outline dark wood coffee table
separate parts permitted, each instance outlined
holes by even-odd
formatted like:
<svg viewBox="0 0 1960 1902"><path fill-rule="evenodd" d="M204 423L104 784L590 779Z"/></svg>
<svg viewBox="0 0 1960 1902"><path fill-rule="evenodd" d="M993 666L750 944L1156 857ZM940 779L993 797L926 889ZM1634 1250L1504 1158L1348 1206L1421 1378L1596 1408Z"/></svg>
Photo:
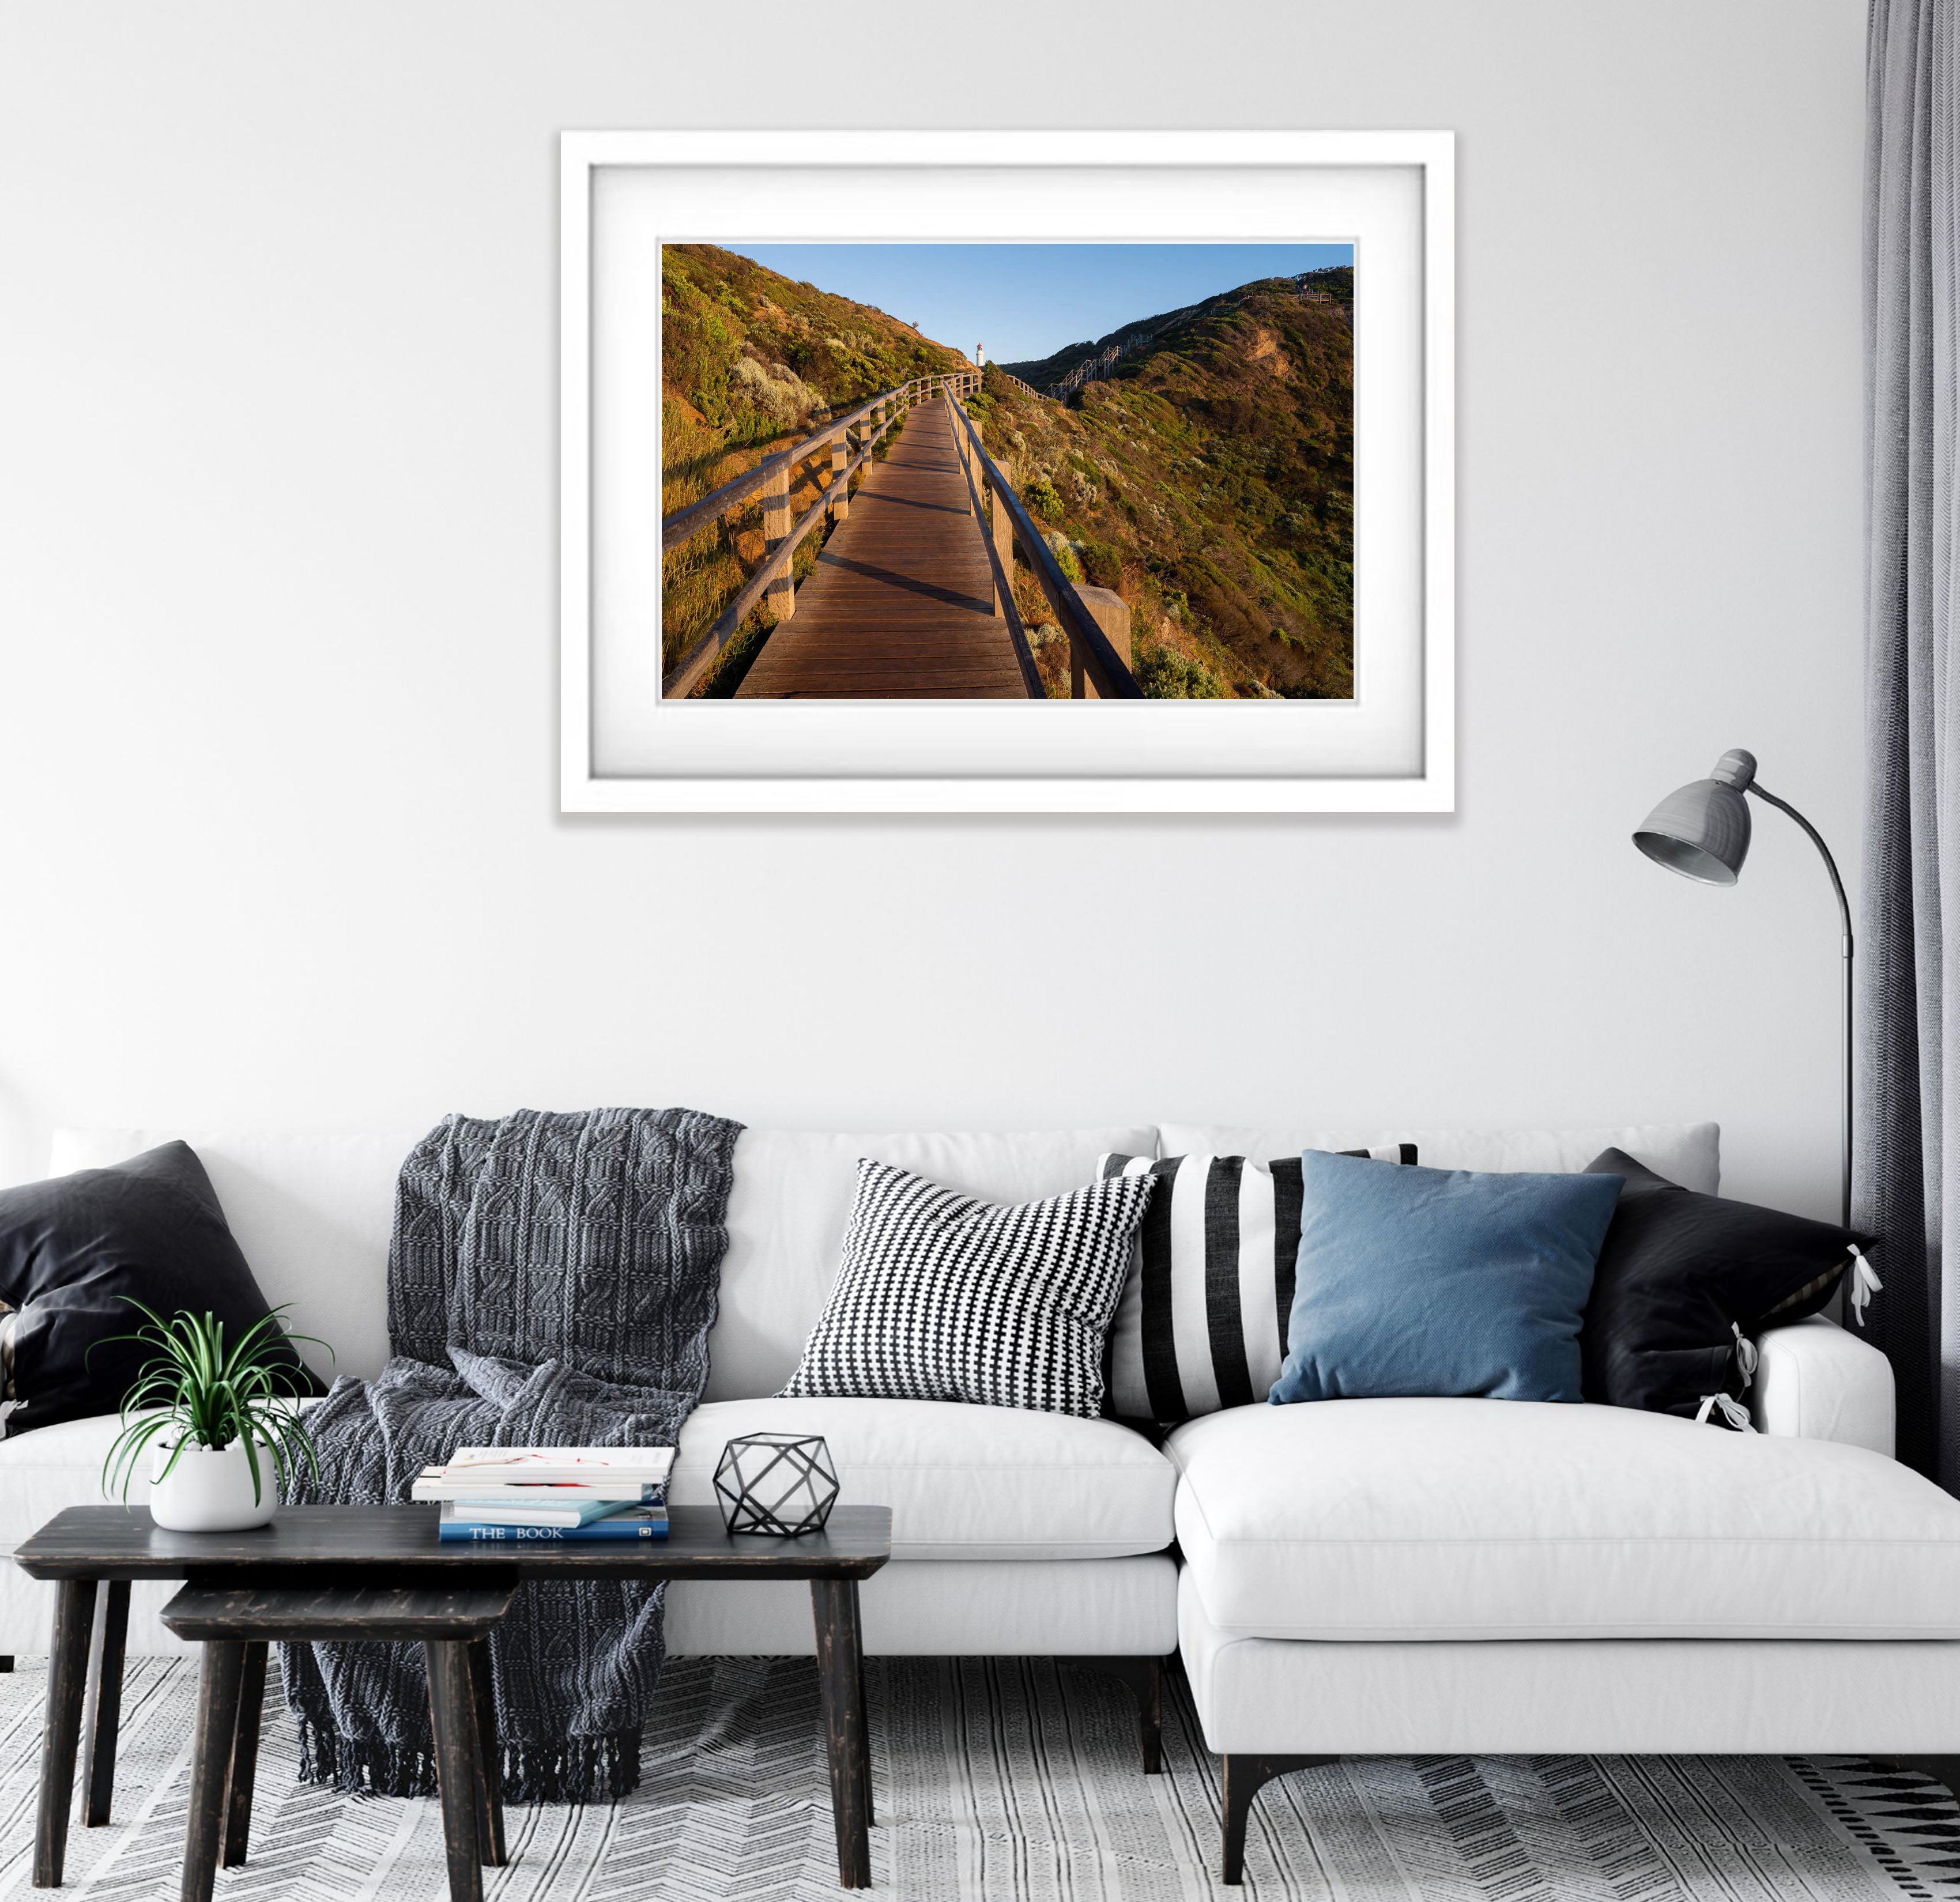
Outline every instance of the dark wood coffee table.
<svg viewBox="0 0 1960 1902"><path fill-rule="evenodd" d="M674 1506L667 1541L439 1542L436 1506L284 1507L269 1526L239 1534L180 1534L154 1528L146 1509L106 1506L68 1508L19 1547L14 1559L30 1576L59 1584L41 1778L33 1881L37 1888L60 1885L84 1707L89 1720L84 1821L91 1826L109 1821L130 1582L140 1579L186 1579L213 1587L247 1588L257 1578L285 1586L308 1570L376 1587L435 1579L580 1578L807 1581L810 1583L842 1886L870 1886L869 1827L873 1819L857 1586L889 1560L892 1515L887 1507L836 1507L825 1531L798 1539L726 1534L716 1508ZM98 1588L107 1585L100 1636L91 1661Z"/></svg>

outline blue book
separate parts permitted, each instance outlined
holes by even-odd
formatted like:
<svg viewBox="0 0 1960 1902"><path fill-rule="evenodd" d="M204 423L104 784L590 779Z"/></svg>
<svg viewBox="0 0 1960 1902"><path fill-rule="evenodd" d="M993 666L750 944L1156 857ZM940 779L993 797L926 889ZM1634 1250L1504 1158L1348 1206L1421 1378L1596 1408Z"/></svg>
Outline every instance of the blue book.
<svg viewBox="0 0 1960 1902"><path fill-rule="evenodd" d="M629 1503L619 1500L589 1499L549 1503L500 1495L482 1495L445 1502L444 1517L462 1522L518 1526L577 1528L623 1511Z"/></svg>
<svg viewBox="0 0 1960 1902"><path fill-rule="evenodd" d="M444 1542L512 1542L537 1541L611 1542L667 1538L670 1532L665 1506L633 1506L576 1527L501 1525L472 1522L452 1518L450 1506L445 1504L439 1524L438 1537Z"/></svg>

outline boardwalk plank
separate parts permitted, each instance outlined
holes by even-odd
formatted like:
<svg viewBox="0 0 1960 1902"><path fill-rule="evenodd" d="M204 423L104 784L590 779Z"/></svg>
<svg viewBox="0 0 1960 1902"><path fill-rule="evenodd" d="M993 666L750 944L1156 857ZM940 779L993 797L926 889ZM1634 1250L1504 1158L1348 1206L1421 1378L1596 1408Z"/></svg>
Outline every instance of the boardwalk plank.
<svg viewBox="0 0 1960 1902"><path fill-rule="evenodd" d="M844 522L835 529L796 598L796 613L771 635L739 689L737 698L1027 698L1027 691L1005 620L993 612L991 568L943 400L914 409L884 462L873 463Z"/></svg>

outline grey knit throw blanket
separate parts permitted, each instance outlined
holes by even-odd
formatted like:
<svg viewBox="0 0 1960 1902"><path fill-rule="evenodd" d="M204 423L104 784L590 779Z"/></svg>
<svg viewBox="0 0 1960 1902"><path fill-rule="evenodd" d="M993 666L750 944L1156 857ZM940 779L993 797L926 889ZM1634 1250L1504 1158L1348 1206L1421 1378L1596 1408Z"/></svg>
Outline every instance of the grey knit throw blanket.
<svg viewBox="0 0 1960 1902"><path fill-rule="evenodd" d="M391 1361L373 1382L341 1378L309 1417L321 1472L292 1488L292 1499L361 1503L406 1500L419 1470L467 1445L673 1445L707 1379L737 1124L690 1111L610 1110L560 1115L524 1111L495 1121L450 1116L411 1153L399 1175L388 1270ZM511 1799L605 1802L637 1786L641 1722L663 1658L661 1586L603 1581L527 1582L491 1641L506 1795ZM345 1789L408 1797L435 1789L428 1693L420 1646L387 1643L283 1646L286 1694L302 1733L301 1777Z"/></svg>

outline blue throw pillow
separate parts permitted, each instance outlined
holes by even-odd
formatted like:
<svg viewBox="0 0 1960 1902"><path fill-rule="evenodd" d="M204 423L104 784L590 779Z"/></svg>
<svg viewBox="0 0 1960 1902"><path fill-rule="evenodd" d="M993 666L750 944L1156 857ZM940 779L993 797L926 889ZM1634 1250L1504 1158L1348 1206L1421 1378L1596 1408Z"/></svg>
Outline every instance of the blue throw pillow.
<svg viewBox="0 0 1960 1902"><path fill-rule="evenodd" d="M1286 1360L1269 1398L1274 1404L1343 1398L1433 1396L1578 1402L1582 1399L1580 1323L1623 1178L1612 1175L1487 1173L1402 1166L1310 1150L1303 1153L1301 1232Z"/></svg>

